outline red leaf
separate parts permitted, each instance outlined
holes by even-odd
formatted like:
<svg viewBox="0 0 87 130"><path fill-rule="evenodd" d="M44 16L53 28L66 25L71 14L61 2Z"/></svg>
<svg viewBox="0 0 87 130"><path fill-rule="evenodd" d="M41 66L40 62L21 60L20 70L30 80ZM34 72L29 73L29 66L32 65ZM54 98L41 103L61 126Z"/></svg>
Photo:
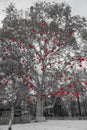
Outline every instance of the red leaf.
<svg viewBox="0 0 87 130"><path fill-rule="evenodd" d="M27 78L30 76L26 75L23 77Z"/></svg>
<svg viewBox="0 0 87 130"><path fill-rule="evenodd" d="M83 62L84 60L84 58L79 57L78 60L79 62Z"/></svg>
<svg viewBox="0 0 87 130"><path fill-rule="evenodd" d="M7 59L4 57L2 57L2 60L5 61Z"/></svg>
<svg viewBox="0 0 87 130"><path fill-rule="evenodd" d="M70 66L71 69L73 69L73 66Z"/></svg>
<svg viewBox="0 0 87 130"><path fill-rule="evenodd" d="M73 78L69 77L68 76L68 80L71 80Z"/></svg>
<svg viewBox="0 0 87 130"><path fill-rule="evenodd" d="M0 87L2 85L1 81L0 83Z"/></svg>
<svg viewBox="0 0 87 130"><path fill-rule="evenodd" d="M30 44L29 49L33 49L33 46L31 45Z"/></svg>
<svg viewBox="0 0 87 130"><path fill-rule="evenodd" d="M68 41L66 41L65 44L68 44Z"/></svg>
<svg viewBox="0 0 87 130"><path fill-rule="evenodd" d="M62 90L61 95L64 96L65 92L64 93Z"/></svg>
<svg viewBox="0 0 87 130"><path fill-rule="evenodd" d="M29 84L29 86L27 86L33 90L34 88L32 84Z"/></svg>
<svg viewBox="0 0 87 130"><path fill-rule="evenodd" d="M46 48L46 51L48 51L48 48Z"/></svg>
<svg viewBox="0 0 87 130"><path fill-rule="evenodd" d="M43 58L39 58L39 61L43 60L41 59Z"/></svg>
<svg viewBox="0 0 87 130"><path fill-rule="evenodd" d="M85 85L87 85L87 82L84 82Z"/></svg>
<svg viewBox="0 0 87 130"><path fill-rule="evenodd" d="M60 90L63 90L65 88L60 88Z"/></svg>
<svg viewBox="0 0 87 130"><path fill-rule="evenodd" d="M70 100L72 101L73 99L71 96Z"/></svg>
<svg viewBox="0 0 87 130"><path fill-rule="evenodd" d="M9 80L7 80L6 79L5 84L8 84L9 82Z"/></svg>
<svg viewBox="0 0 87 130"><path fill-rule="evenodd" d="M42 68L41 66L41 70L44 71L45 69L44 65Z"/></svg>
<svg viewBox="0 0 87 130"><path fill-rule="evenodd" d="M56 41L56 39L53 39L52 42L55 43Z"/></svg>
<svg viewBox="0 0 87 130"><path fill-rule="evenodd" d="M48 54L44 54L44 57L48 56L46 55Z"/></svg>
<svg viewBox="0 0 87 130"><path fill-rule="evenodd" d="M7 49L4 49L3 52L7 52Z"/></svg>
<svg viewBox="0 0 87 130"><path fill-rule="evenodd" d="M80 64L79 67L82 67L82 64Z"/></svg>
<svg viewBox="0 0 87 130"><path fill-rule="evenodd" d="M75 93L75 97L77 97L78 99L79 95L78 93L77 93Z"/></svg>
<svg viewBox="0 0 87 130"><path fill-rule="evenodd" d="M36 56L37 55L40 53L36 52Z"/></svg>
<svg viewBox="0 0 87 130"><path fill-rule="evenodd" d="M54 94L51 93L50 96L52 97Z"/></svg>
<svg viewBox="0 0 87 130"><path fill-rule="evenodd" d="M59 43L56 45L59 47L62 45Z"/></svg>
<svg viewBox="0 0 87 130"><path fill-rule="evenodd" d="M32 80L32 77L28 78L31 80Z"/></svg>
<svg viewBox="0 0 87 130"><path fill-rule="evenodd" d="M22 39L21 44L25 44L25 43Z"/></svg>
<svg viewBox="0 0 87 130"><path fill-rule="evenodd" d="M48 40L46 39L44 39L45 44Z"/></svg>
<svg viewBox="0 0 87 130"><path fill-rule="evenodd" d="M32 28L32 32L35 32L34 28L33 30Z"/></svg>
<svg viewBox="0 0 87 130"><path fill-rule="evenodd" d="M73 85L77 87L79 85L76 83Z"/></svg>
<svg viewBox="0 0 87 130"><path fill-rule="evenodd" d="M40 33L40 36L43 36L43 33Z"/></svg>
<svg viewBox="0 0 87 130"><path fill-rule="evenodd" d="M56 32L55 31L54 36L57 36L59 34Z"/></svg>
<svg viewBox="0 0 87 130"><path fill-rule="evenodd" d="M45 27L46 26L46 22L44 21L42 21L41 24L42 27Z"/></svg>
<svg viewBox="0 0 87 130"><path fill-rule="evenodd" d="M42 93L40 93L40 97L43 97L45 95Z"/></svg>
<svg viewBox="0 0 87 130"><path fill-rule="evenodd" d="M46 31L46 35L50 34L49 33L49 31Z"/></svg>
<svg viewBox="0 0 87 130"><path fill-rule="evenodd" d="M60 64L60 62L57 63Z"/></svg>
<svg viewBox="0 0 87 130"><path fill-rule="evenodd" d="M71 32L69 32L69 36L72 37L73 35L73 33Z"/></svg>
<svg viewBox="0 0 87 130"><path fill-rule="evenodd" d="M12 38L12 42L15 42L16 41L15 38Z"/></svg>
<svg viewBox="0 0 87 130"><path fill-rule="evenodd" d="M71 83L68 87L68 88L72 88L73 86Z"/></svg>
<svg viewBox="0 0 87 130"><path fill-rule="evenodd" d="M66 93L67 95L71 93L69 92L68 90Z"/></svg>
<svg viewBox="0 0 87 130"><path fill-rule="evenodd" d="M55 94L57 95L61 92L56 91Z"/></svg>

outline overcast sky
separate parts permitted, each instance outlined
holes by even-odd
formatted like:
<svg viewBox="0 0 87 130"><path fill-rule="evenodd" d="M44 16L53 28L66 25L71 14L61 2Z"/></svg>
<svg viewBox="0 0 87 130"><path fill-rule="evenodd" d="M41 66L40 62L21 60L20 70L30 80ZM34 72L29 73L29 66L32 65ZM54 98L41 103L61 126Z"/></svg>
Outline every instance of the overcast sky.
<svg viewBox="0 0 87 130"><path fill-rule="evenodd" d="M85 16L87 19L87 0L42 0L45 1L50 2L48 1L52 2L52 1L60 3L60 2L64 2L69 3L69 4L72 8L72 14L74 15L78 15L79 14L81 16ZM7 7L10 2L15 3L16 7L16 8L21 9L27 10L26 9L28 8L37 1L42 1L40 0L0 0L0 28L1 26L1 20L5 17L5 13L2 11L6 8L4 7Z"/></svg>

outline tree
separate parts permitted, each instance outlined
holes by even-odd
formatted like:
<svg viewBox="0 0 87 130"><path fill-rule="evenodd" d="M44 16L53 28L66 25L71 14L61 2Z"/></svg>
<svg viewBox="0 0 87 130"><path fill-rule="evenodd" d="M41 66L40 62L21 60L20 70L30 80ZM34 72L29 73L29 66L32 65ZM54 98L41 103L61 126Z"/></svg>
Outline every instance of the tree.
<svg viewBox="0 0 87 130"><path fill-rule="evenodd" d="M18 56L18 58L16 57L17 62L18 60L18 67L21 68L20 74L21 73L22 80L21 82L25 83L27 86L35 92L37 99L37 105L36 118L44 116L43 115L43 106L44 96L47 95L53 96L53 92L57 97L58 93L64 97L66 91L66 95L69 95L78 96L78 92L73 93L73 91L68 91L68 87L66 86L72 87L71 82L75 81L73 71L76 67L78 72L78 65L81 69L82 65L83 64L78 64L86 61L86 57L79 52L81 52L80 47L81 47L78 41L78 37L80 34L80 40L83 42L84 39L86 43L86 38L81 31L85 32L84 31L87 25L85 20L84 19L77 16L73 17L71 15L71 11L70 6L69 6L64 3L59 4L55 3L51 3L39 2L30 8L29 17L29 19L26 24L22 27L21 22L17 25L19 26L18 30L21 27L23 30L25 27L25 32L20 33L18 37L21 37L22 33L23 33L24 38L21 42L21 39L12 39L12 43L13 48L15 43L16 44ZM12 69L12 74L18 68L14 66L14 69ZM3 27L6 25L6 27L8 27L4 21ZM7 74L7 69L3 69L4 70ZM18 76L19 68L18 70L17 74ZM9 21L8 17L6 17L8 20ZM8 38L8 42L9 44L9 40ZM7 62L8 64L8 59Z"/></svg>

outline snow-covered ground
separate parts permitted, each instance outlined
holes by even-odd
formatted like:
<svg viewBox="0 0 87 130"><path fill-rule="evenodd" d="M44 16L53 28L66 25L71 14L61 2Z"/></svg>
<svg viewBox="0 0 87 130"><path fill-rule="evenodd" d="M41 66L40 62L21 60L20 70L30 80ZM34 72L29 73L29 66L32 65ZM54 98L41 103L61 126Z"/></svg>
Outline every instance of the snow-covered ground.
<svg viewBox="0 0 87 130"><path fill-rule="evenodd" d="M36 123L22 124L13 125L12 130L87 130L87 120L48 120L50 121ZM0 125L0 130L7 130L8 126L6 125L2 126L4 125Z"/></svg>

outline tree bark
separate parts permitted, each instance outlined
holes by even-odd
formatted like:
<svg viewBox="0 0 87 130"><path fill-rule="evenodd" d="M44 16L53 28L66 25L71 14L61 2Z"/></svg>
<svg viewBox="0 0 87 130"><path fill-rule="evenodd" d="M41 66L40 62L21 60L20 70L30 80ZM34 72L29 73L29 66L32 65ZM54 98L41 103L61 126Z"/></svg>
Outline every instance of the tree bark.
<svg viewBox="0 0 87 130"><path fill-rule="evenodd" d="M43 117L43 100L40 99L40 97L38 97L37 100L36 113L36 121L42 122L45 121L45 117Z"/></svg>
<svg viewBox="0 0 87 130"><path fill-rule="evenodd" d="M78 106L79 116L82 116L81 111L80 103L79 98L78 96L77 100Z"/></svg>
<svg viewBox="0 0 87 130"><path fill-rule="evenodd" d="M83 103L84 108L85 116L87 116L86 107L84 100Z"/></svg>
<svg viewBox="0 0 87 130"><path fill-rule="evenodd" d="M11 116L9 121L8 130L12 130L12 125L14 117L14 108L12 104L11 109Z"/></svg>
<svg viewBox="0 0 87 130"><path fill-rule="evenodd" d="M43 117L43 100L42 102L38 96L37 100L36 113L36 117Z"/></svg>

